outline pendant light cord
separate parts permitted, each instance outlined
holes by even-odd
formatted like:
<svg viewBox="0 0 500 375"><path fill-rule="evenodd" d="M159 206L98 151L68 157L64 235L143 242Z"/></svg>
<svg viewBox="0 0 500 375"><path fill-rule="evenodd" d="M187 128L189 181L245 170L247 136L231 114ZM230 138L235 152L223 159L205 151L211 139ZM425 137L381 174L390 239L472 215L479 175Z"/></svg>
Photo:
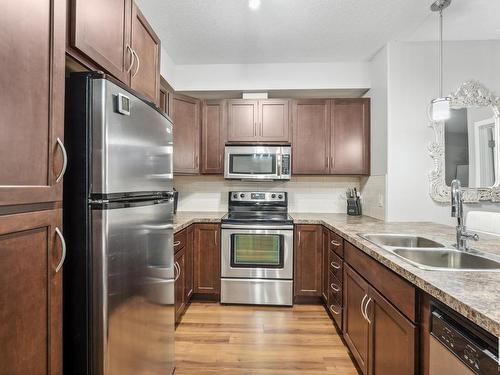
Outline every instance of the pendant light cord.
<svg viewBox="0 0 500 375"><path fill-rule="evenodd" d="M439 94L441 99L443 96L443 10L441 9L439 13L440 13L439 20L439 33L440 37L439 46Z"/></svg>

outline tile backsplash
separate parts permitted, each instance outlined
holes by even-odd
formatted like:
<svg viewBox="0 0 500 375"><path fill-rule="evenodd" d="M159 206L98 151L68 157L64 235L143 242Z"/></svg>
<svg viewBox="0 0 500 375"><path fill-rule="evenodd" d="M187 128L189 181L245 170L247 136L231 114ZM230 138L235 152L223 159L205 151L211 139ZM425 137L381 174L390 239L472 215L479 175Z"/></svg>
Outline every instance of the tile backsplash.
<svg viewBox="0 0 500 375"><path fill-rule="evenodd" d="M258 190L271 191L283 190L288 192L289 204L289 212L330 213L346 213L345 191L346 187L356 187L359 191L360 185L360 178L355 176L344 177L330 176L295 176L288 182L261 182L226 180L220 176L174 176L174 186L179 192L178 211L227 211L228 199L228 191L238 190L247 191Z"/></svg>

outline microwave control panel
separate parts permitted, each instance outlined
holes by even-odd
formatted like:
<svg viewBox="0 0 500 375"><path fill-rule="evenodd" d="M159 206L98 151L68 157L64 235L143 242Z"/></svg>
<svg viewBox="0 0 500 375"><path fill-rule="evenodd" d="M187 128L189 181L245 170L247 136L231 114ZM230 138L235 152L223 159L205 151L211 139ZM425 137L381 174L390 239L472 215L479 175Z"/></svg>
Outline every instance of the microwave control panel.
<svg viewBox="0 0 500 375"><path fill-rule="evenodd" d="M288 154L286 155L282 155L282 174L285 175L289 175L290 173L290 155Z"/></svg>

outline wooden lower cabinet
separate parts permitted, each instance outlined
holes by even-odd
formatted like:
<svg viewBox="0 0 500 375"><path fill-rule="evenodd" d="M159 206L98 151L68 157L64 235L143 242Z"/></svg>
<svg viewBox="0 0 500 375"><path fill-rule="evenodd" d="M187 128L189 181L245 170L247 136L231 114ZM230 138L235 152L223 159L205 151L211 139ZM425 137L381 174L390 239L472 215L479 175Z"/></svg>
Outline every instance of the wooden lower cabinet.
<svg viewBox="0 0 500 375"><path fill-rule="evenodd" d="M402 375L414 375L416 368L416 326L354 270L350 266L346 266L344 272L344 317L343 330L344 338L356 361L363 374L368 375L395 374Z"/></svg>
<svg viewBox="0 0 500 375"><path fill-rule="evenodd" d="M416 326L403 315L389 302L379 293L375 289L370 287L369 296L371 299L367 307L367 315L371 321L369 339L369 374L374 375L396 374L405 375L411 375L415 374L416 364Z"/></svg>
<svg viewBox="0 0 500 375"><path fill-rule="evenodd" d="M185 268L184 272L185 276L185 297L186 303L190 303L189 302L194 292L193 268L194 264L193 243L194 245L194 231L193 224L186 229L187 233L187 239L185 249Z"/></svg>
<svg viewBox="0 0 500 375"><path fill-rule="evenodd" d="M329 278L329 274L328 269L329 265L328 261L329 247L329 230L323 227L322 230L322 261L321 259L322 265L322 291L321 295L324 303L328 305L328 298Z"/></svg>
<svg viewBox="0 0 500 375"><path fill-rule="evenodd" d="M51 210L0 216L0 323L0 374L62 374L62 270L56 273L56 268L62 259L62 251L61 240L56 233L56 228L62 228L62 209Z"/></svg>
<svg viewBox="0 0 500 375"><path fill-rule="evenodd" d="M194 245L193 249L194 257L194 294L214 295L216 296L220 295L220 225L216 224L194 224Z"/></svg>
<svg viewBox="0 0 500 375"><path fill-rule="evenodd" d="M344 270L344 312L343 333L345 341L363 374L368 374L369 333L370 328L368 322L363 315L361 306L366 300L369 293L369 284L350 267L346 266Z"/></svg>
<svg viewBox="0 0 500 375"><path fill-rule="evenodd" d="M295 297L321 297L322 293L322 269L323 249L322 227L319 225L296 225L294 237L295 246L294 285L294 293Z"/></svg>
<svg viewBox="0 0 500 375"><path fill-rule="evenodd" d="M186 305L185 282L186 279L185 274L185 248L183 248L175 253L174 260L175 264L177 267L175 281L175 321L179 322L182 315L185 309Z"/></svg>

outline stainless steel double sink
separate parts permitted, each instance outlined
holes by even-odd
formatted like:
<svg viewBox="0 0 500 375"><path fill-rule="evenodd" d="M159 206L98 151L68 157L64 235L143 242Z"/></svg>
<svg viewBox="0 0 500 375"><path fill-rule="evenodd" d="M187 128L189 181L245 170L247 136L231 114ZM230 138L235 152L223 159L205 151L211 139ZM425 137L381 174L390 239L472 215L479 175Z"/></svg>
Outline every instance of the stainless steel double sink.
<svg viewBox="0 0 500 375"><path fill-rule="evenodd" d="M492 255L473 250L465 251L460 251L453 248L447 247L442 244L430 239L416 235L375 233L377 234L363 234L358 236L388 251L417 267L426 270L470 271L489 271L500 272L500 259Z"/></svg>

